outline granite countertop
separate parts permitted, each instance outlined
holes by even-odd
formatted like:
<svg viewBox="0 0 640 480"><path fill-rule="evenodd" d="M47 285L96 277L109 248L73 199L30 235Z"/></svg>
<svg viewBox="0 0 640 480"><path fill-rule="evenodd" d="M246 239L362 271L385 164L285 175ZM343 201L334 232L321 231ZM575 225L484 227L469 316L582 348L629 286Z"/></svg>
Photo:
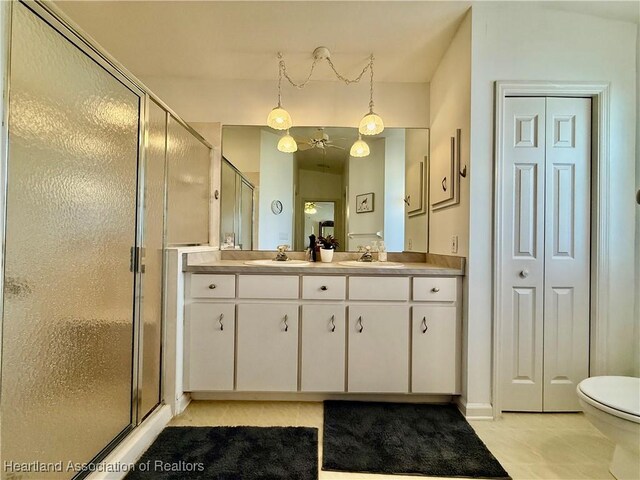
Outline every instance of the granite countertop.
<svg viewBox="0 0 640 480"><path fill-rule="evenodd" d="M193 273L260 273L305 274L379 275L392 276L396 275L455 276L465 275L463 268L450 267L421 262L401 262L404 266L391 268L386 267L364 267L340 265L337 261L330 263L317 262L302 266L277 266L247 265L245 260L219 260L215 261L186 265L183 271Z"/></svg>

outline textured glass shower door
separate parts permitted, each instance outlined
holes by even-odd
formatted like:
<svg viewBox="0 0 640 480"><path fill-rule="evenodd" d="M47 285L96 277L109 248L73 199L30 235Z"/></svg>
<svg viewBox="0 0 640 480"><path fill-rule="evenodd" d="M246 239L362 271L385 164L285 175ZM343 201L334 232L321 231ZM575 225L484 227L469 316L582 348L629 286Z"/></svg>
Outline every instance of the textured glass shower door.
<svg viewBox="0 0 640 480"><path fill-rule="evenodd" d="M136 245L136 201L138 158L140 96L22 4L15 2L13 10L6 243L1 396L2 419L0 444L5 477L12 477L6 462L61 462L61 471L47 474L41 471L17 475L21 478L72 478L76 472L69 470L69 462L88 462L132 423L132 391L134 303L134 275L130 270L130 248Z"/></svg>

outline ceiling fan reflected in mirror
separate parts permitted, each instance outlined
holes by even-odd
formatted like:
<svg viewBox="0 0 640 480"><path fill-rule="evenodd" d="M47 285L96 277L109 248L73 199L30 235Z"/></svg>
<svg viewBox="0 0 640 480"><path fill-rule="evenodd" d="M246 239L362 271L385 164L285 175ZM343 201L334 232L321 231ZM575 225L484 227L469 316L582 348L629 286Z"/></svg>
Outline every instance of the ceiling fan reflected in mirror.
<svg viewBox="0 0 640 480"><path fill-rule="evenodd" d="M334 144L334 140L331 140L328 134L324 130L324 128L318 128L316 133L313 137L307 138L297 138L295 139L298 145L299 151L311 150L309 149L317 148L326 151L326 149L331 148L342 150L346 150L344 147ZM344 138L334 139L337 140L348 140Z"/></svg>

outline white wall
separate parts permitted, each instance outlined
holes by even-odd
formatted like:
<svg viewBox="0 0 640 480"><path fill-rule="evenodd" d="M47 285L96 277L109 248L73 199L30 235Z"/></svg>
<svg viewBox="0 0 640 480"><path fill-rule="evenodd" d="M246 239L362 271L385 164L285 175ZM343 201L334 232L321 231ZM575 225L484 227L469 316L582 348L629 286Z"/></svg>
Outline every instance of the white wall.
<svg viewBox="0 0 640 480"><path fill-rule="evenodd" d="M384 166L384 236L385 250L398 253L404 249L405 217L404 213L405 179L405 130L396 130L388 133L385 139Z"/></svg>
<svg viewBox="0 0 640 480"><path fill-rule="evenodd" d="M366 140L370 147L370 156L359 158L350 157L348 177L349 184L348 193L348 232L372 234L379 231L384 232L384 170L385 139ZM356 213L356 196L361 194L374 192L374 211L367 213ZM372 235L370 236L358 236L347 240L349 251L357 251L358 245L367 246L380 239Z"/></svg>
<svg viewBox="0 0 640 480"><path fill-rule="evenodd" d="M450 138L455 135L456 129L461 128L461 167L469 164L471 97L471 15L469 12L464 19L432 78L430 86L430 132L431 150L430 167L432 172L437 171L439 162L450 163ZM440 210L430 211L429 222L429 252L438 254L467 256L469 240L469 177L460 179L460 203ZM458 251L455 255L451 250L451 237L458 234Z"/></svg>
<svg viewBox="0 0 640 480"><path fill-rule="evenodd" d="M427 233L428 213L418 215L410 216L406 213L406 208L403 207L405 214L405 228L404 251L427 252ZM405 132L405 171L414 171L411 166L424 160L425 156L429 157L429 130L423 129L407 129ZM428 177L425 173L424 182L424 202L428 202ZM424 209L427 213L430 209L427 205ZM424 168L429 168L427 163ZM409 193L405 189L405 194Z"/></svg>
<svg viewBox="0 0 640 480"><path fill-rule="evenodd" d="M200 122L216 121L226 125L265 125L268 113L277 104L277 77L270 81L234 80L220 81L202 80L178 77L141 76L141 80L186 120ZM360 83L347 86L339 82L313 81L301 91L283 83L283 106L290 112L295 126L333 126L356 127L364 114L368 112L369 89L368 82L364 80ZM375 82L375 109L389 127L427 127L429 118L428 93L429 87L427 83L379 83Z"/></svg>
<svg viewBox="0 0 640 480"><path fill-rule="evenodd" d="M636 133L636 28L634 24L603 19L595 17L546 9L544 4L478 2L472 9L471 162L470 173L470 238L467 279L469 284L468 301L468 359L467 402L484 404L491 401L492 314L493 136L494 82L498 80L530 80L611 81L610 154L611 161L609 257L611 273L610 284L608 373L633 374L634 326L634 230L631 226L634 221L634 179L636 175L634 140Z"/></svg>
<svg viewBox="0 0 640 480"><path fill-rule="evenodd" d="M225 126L222 132L222 155L238 169L244 174L250 175L260 171L260 159L261 133L260 129L254 128L245 128L241 127Z"/></svg>
<svg viewBox="0 0 640 480"><path fill-rule="evenodd" d="M293 202L294 198L293 161L293 154L280 152L277 148L279 136L266 131L261 131L260 184L259 209L262 216L258 226L258 250L275 250L277 245L284 244L292 245L293 239ZM275 215L271 209L272 200L280 200L284 206L281 214Z"/></svg>

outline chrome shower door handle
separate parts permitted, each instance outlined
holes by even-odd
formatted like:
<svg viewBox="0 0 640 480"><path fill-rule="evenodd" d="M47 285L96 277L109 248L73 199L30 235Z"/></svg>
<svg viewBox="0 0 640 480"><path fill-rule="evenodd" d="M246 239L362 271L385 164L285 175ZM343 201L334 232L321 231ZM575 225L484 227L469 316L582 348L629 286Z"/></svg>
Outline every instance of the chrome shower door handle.
<svg viewBox="0 0 640 480"><path fill-rule="evenodd" d="M358 333L362 333L364 328L363 325L362 320L362 316L359 316L356 324L359 328L358 329Z"/></svg>
<svg viewBox="0 0 640 480"><path fill-rule="evenodd" d="M224 315L225 314L221 313L218 320L220 327L220 331L223 331L224 327L223 322Z"/></svg>
<svg viewBox="0 0 640 480"><path fill-rule="evenodd" d="M288 332L288 315L285 315L284 318L284 324L285 326L284 331L287 332Z"/></svg>

